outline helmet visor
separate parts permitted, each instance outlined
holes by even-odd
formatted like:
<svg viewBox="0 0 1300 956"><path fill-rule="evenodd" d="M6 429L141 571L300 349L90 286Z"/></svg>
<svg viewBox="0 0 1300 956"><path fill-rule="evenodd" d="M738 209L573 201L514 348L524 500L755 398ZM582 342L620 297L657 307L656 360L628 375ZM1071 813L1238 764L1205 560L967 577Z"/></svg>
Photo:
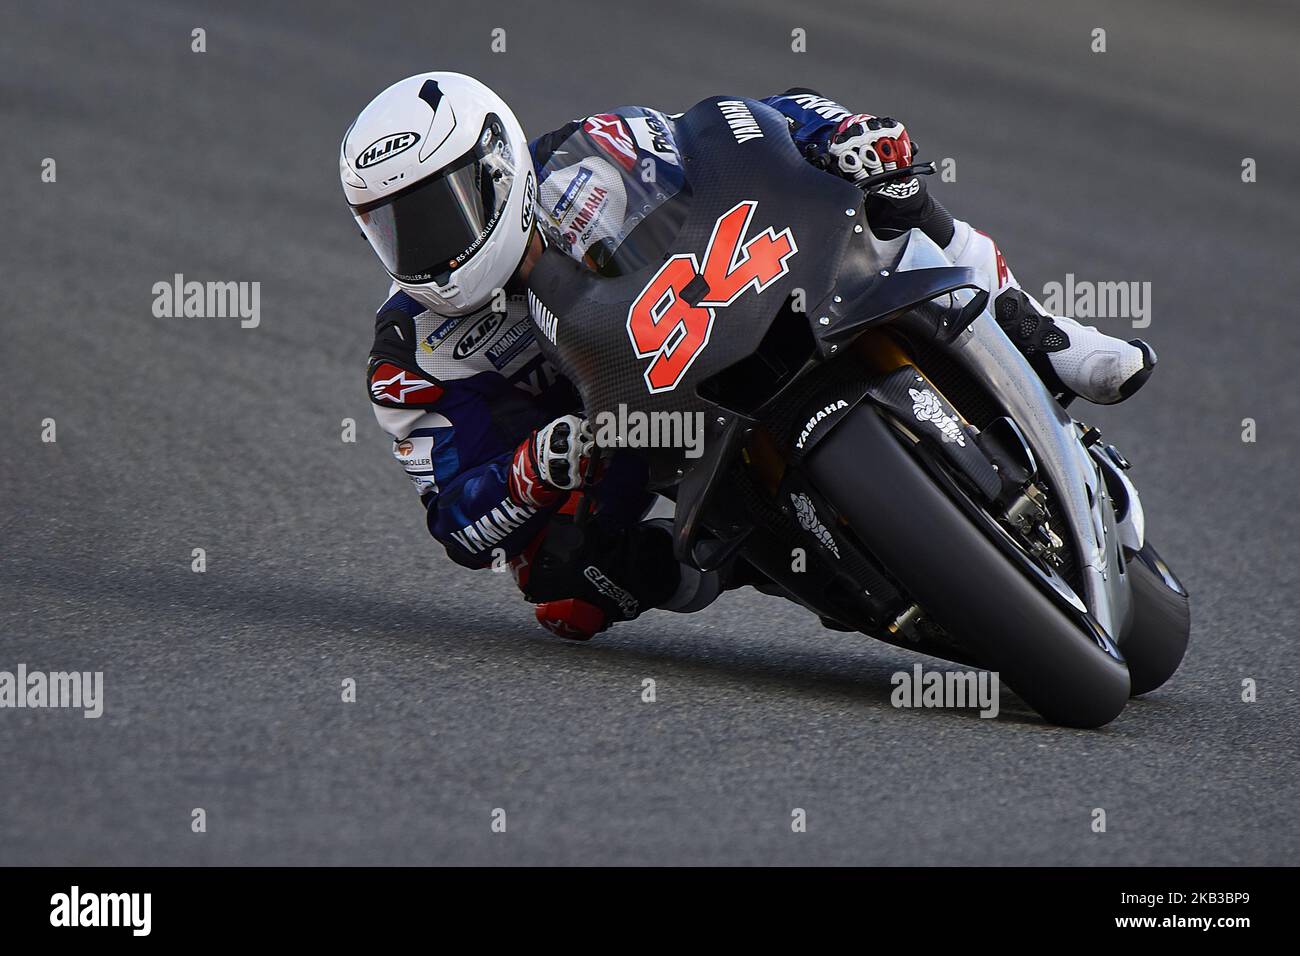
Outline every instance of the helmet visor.
<svg viewBox="0 0 1300 956"><path fill-rule="evenodd" d="M489 114L474 147L433 176L375 202L352 207L355 218L389 273L397 280L411 284L447 285L455 271L466 264L484 247L503 215L514 179L514 161L503 124L494 114Z"/></svg>

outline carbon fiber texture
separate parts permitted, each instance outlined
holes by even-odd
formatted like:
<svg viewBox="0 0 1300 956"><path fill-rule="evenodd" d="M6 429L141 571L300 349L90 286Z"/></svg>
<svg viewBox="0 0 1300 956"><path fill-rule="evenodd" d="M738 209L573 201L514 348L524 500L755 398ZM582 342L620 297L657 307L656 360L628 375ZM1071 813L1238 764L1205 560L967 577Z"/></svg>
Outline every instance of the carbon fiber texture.
<svg viewBox="0 0 1300 956"><path fill-rule="evenodd" d="M861 220L845 213L862 205L859 190L808 165L791 142L783 116L755 101L743 99L764 135L739 141L716 103L740 98L714 97L699 103L677 121L676 135L694 198L686 221L662 259L683 253L701 259L718 220L743 199L758 202L745 240L771 227L776 232L790 228L797 248L787 261L789 271L759 293L750 288L725 307L716 307L708 341L673 390L651 393L643 377L649 360L638 358L627 329L629 309L662 263L619 277L601 277L553 248L545 253L529 282L535 294L558 318L554 345L543 339L542 348L558 369L577 385L589 416L616 411L620 404L633 411L712 412L714 408L695 391L702 381L755 351L772 321L794 289L802 289L807 303L817 303L829 295L854 224ZM654 472L675 466L682 456L678 449L645 449Z"/></svg>

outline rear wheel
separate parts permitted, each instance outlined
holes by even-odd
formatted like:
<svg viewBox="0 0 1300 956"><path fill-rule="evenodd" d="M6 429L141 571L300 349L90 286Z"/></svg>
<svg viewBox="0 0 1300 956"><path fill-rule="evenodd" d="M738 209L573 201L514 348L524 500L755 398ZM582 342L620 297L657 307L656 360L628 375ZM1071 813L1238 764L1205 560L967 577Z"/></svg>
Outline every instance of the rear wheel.
<svg viewBox="0 0 1300 956"><path fill-rule="evenodd" d="M1133 599L1133 619L1120 648L1128 663L1131 680L1131 695L1135 696L1152 691L1163 685L1175 672L1185 655L1190 633L1190 615L1188 594L1148 541L1127 565Z"/></svg>
<svg viewBox="0 0 1300 956"><path fill-rule="evenodd" d="M966 515L934 481L872 405L858 407L816 446L806 463L814 484L930 619L968 649L1043 717L1059 725L1090 728L1105 725L1121 712L1129 696L1130 682L1127 666L1110 655L1061 611Z"/></svg>

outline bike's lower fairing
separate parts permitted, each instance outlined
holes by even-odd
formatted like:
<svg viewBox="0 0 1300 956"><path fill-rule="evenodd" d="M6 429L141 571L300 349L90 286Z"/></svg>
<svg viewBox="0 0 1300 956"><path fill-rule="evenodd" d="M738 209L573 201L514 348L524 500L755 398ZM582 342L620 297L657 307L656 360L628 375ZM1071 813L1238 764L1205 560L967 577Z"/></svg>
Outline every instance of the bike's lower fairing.
<svg viewBox="0 0 1300 956"><path fill-rule="evenodd" d="M890 323L941 350L988 387L994 399L1024 435L1043 479L1065 511L1064 518L1079 574L1081 595L1049 570L1036 567L1012 544L1005 553L1038 578L1057 602L1111 656L1122 659L1115 646L1129 613L1129 598L1115 514L1096 465L1079 442L1078 429L984 308L972 316L970 306L982 303L969 271L949 266L940 249L916 230L890 244L868 239L871 261L889 263L853 294L838 287L821 309L830 323L813 322L824 372L811 390L799 389L808 376L799 376L750 417L719 408L705 458L690 471L677 490L679 553L684 558L701 527L736 545L753 534L740 517L720 520L728 509L714 508L713 521L707 519L711 495L752 428L762 419L783 445L793 468L861 401L870 401L900 420L909 418L895 394L892 401L886 397L890 375L864 376L847 354L855 336ZM789 572L788 548L783 562L763 561L793 595L825 616L837 617L826 609L824 576ZM966 460L960 469L977 483L997 475L975 441L960 448ZM958 445L937 440L928 429L915 428L915 434L944 459L957 454ZM865 624L860 614L845 622L906 646L918 646L880 633L879 621ZM830 408L799 447L798 429ZM864 459L860 479L871 481L870 461ZM829 366L845 366L843 374L831 374ZM757 547L752 541L743 550L752 553ZM983 478L975 473L980 466L988 472Z"/></svg>

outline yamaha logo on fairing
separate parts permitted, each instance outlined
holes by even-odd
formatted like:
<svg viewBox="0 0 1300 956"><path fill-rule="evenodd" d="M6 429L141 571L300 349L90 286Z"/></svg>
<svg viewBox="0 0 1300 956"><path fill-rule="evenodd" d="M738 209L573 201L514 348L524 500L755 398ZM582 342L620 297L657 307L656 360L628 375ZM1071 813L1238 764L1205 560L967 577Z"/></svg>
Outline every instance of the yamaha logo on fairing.
<svg viewBox="0 0 1300 956"><path fill-rule="evenodd" d="M837 411L848 407L848 403L843 400L839 400L826 406L813 415L804 426L796 443L796 448L802 450L811 434L821 421L829 417Z"/></svg>
<svg viewBox="0 0 1300 956"><path fill-rule="evenodd" d="M528 298L531 308L531 313L542 334L554 345L556 341L558 319L536 296L530 288L528 292Z"/></svg>
<svg viewBox="0 0 1300 956"><path fill-rule="evenodd" d="M492 335L502 324L504 317L500 313L490 312L472 324L459 340L453 350L453 357L458 360L464 359L475 352L485 344Z"/></svg>
<svg viewBox="0 0 1300 956"><path fill-rule="evenodd" d="M723 100L716 103L731 130L737 143L741 144L764 136L761 128L749 108L742 100Z"/></svg>
<svg viewBox="0 0 1300 956"><path fill-rule="evenodd" d="M420 139L420 134L413 132L404 132L384 136L374 142L358 155L355 164L358 169L364 169L391 158L405 151L415 145Z"/></svg>

